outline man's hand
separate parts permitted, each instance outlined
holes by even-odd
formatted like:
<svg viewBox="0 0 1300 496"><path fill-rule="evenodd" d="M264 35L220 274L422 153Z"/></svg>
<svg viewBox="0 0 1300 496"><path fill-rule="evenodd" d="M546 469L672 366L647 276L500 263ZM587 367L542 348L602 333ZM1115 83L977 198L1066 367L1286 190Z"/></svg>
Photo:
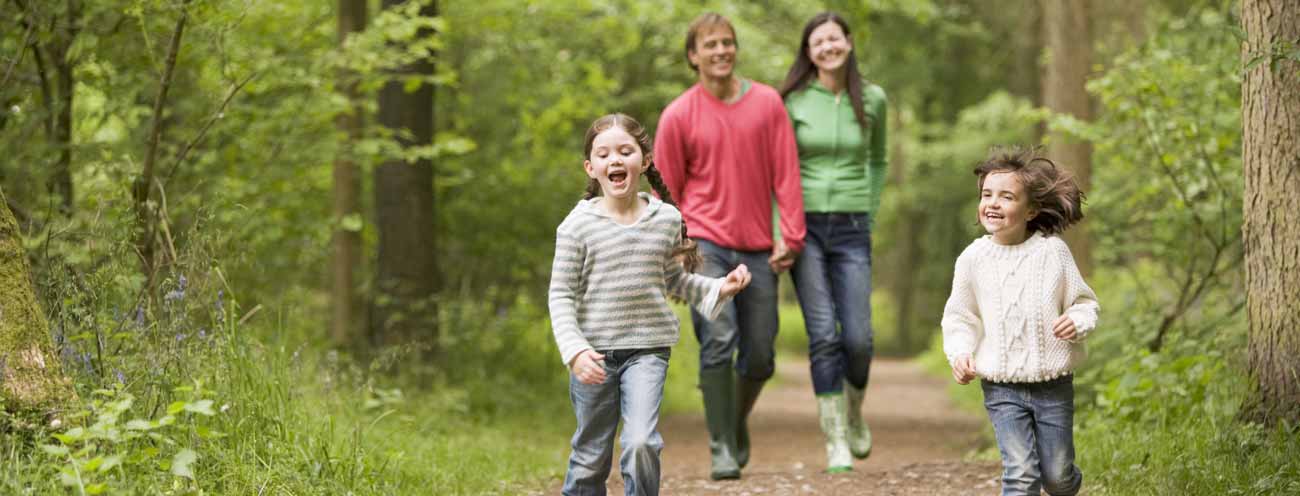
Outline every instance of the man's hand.
<svg viewBox="0 0 1300 496"><path fill-rule="evenodd" d="M771 255L769 259L769 264L772 270L775 274L779 274L791 268L800 253L789 250L788 246L783 242L778 242L774 247Z"/></svg>

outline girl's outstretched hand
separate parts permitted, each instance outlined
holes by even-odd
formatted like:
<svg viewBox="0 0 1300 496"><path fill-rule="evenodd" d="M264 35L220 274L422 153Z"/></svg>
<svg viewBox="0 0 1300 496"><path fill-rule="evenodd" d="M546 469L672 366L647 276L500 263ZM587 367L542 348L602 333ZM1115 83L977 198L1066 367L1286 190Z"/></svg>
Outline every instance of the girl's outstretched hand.
<svg viewBox="0 0 1300 496"><path fill-rule="evenodd" d="M954 379L958 384L965 385L972 381L976 376L972 358L970 355L963 355L955 359L952 364L952 371Z"/></svg>
<svg viewBox="0 0 1300 496"><path fill-rule="evenodd" d="M1053 332L1056 337L1063 340L1070 341L1078 337L1077 329L1072 319L1066 315L1061 315L1054 323L1053 328Z"/></svg>
<svg viewBox="0 0 1300 496"><path fill-rule="evenodd" d="M735 295L747 286L750 282L752 277L746 265L740 264L731 272L726 277L720 290L720 297L730 297Z"/></svg>
<svg viewBox="0 0 1300 496"><path fill-rule="evenodd" d="M603 383L606 379L606 374L603 359L605 356L591 349L587 349L577 355L572 361L570 365L571 371L581 384L594 385Z"/></svg>

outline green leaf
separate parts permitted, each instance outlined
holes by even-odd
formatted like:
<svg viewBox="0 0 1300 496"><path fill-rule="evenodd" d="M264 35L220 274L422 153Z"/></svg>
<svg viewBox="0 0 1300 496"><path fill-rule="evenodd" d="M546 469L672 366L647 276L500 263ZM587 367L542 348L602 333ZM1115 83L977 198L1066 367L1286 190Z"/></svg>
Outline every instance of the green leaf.
<svg viewBox="0 0 1300 496"><path fill-rule="evenodd" d="M169 405L166 412L170 415L174 415L186 409L187 402L181 401L176 401Z"/></svg>
<svg viewBox="0 0 1300 496"><path fill-rule="evenodd" d="M112 455L103 459L103 463L98 467L98 472L102 473L107 471L121 464L123 457L122 455Z"/></svg>
<svg viewBox="0 0 1300 496"><path fill-rule="evenodd" d="M173 457L170 469L171 473L179 477L184 477L193 480L194 476L190 466L197 460L197 453L190 449L186 448L181 450Z"/></svg>
<svg viewBox="0 0 1300 496"><path fill-rule="evenodd" d="M212 416L216 413L212 408L213 400L202 400L195 402L186 404L184 410L192 413L196 413L208 416Z"/></svg>
<svg viewBox="0 0 1300 496"><path fill-rule="evenodd" d="M96 483L85 486L85 490L86 494L94 495L103 494L107 490L108 486L104 483Z"/></svg>
<svg viewBox="0 0 1300 496"><path fill-rule="evenodd" d="M125 425L126 430L141 431L146 431L150 430L155 427L151 422L145 420L137 419L128 421Z"/></svg>
<svg viewBox="0 0 1300 496"><path fill-rule="evenodd" d="M65 446L47 444L43 444L39 447L46 453L53 456L59 457L66 456L70 452L69 448Z"/></svg>
<svg viewBox="0 0 1300 496"><path fill-rule="evenodd" d="M340 228L345 231L350 232L360 232L363 227L363 219L361 215L357 213L353 213L345 216L340 220Z"/></svg>

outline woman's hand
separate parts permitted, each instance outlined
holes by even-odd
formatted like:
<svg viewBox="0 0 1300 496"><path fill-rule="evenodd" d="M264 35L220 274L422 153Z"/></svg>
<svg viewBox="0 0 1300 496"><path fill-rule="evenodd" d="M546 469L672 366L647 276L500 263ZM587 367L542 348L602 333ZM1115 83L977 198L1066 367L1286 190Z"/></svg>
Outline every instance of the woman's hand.
<svg viewBox="0 0 1300 496"><path fill-rule="evenodd" d="M726 277L720 290L719 296L722 298L731 297L738 293L750 283L752 277L746 265L740 264L731 272Z"/></svg>
<svg viewBox="0 0 1300 496"><path fill-rule="evenodd" d="M1071 341L1078 337L1078 334L1076 326L1072 319L1066 315L1062 315L1054 322L1053 329L1053 333L1057 338L1068 341Z"/></svg>
<svg viewBox="0 0 1300 496"><path fill-rule="evenodd" d="M970 355L963 355L956 358L951 365L952 369L953 377L958 384L965 385L972 381L976 376L972 358Z"/></svg>
<svg viewBox="0 0 1300 496"><path fill-rule="evenodd" d="M606 379L606 374L603 361L604 355L598 353L591 349L587 349L578 354L571 362L570 366L570 370L581 383L589 385L594 385L603 383Z"/></svg>

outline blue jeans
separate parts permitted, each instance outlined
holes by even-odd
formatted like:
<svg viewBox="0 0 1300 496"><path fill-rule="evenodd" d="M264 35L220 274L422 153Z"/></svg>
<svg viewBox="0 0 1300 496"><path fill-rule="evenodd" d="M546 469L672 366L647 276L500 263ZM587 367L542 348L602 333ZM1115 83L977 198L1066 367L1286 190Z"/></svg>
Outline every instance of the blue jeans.
<svg viewBox="0 0 1300 496"><path fill-rule="evenodd" d="M806 218L807 231L806 246L793 267L792 275L808 334L811 375L816 394L842 392L844 377L860 389L866 387L873 355L873 332L871 326L871 239L868 213L807 213Z"/></svg>
<svg viewBox="0 0 1300 496"><path fill-rule="evenodd" d="M698 273L710 277L723 277L742 263L747 265L752 277L750 284L725 305L717 319L710 321L692 308L692 321L696 336L700 344L700 370L730 367L735 354L735 369L741 378L760 382L769 379L775 372L774 347L779 324L777 309L777 277L768 264L769 251L742 251L725 248L703 239L696 239L699 245L703 263Z"/></svg>
<svg viewBox="0 0 1300 496"><path fill-rule="evenodd" d="M1068 375L1050 381L1035 383L999 383L987 381L981 383L985 399L984 403L994 427L1003 465L1003 495L1040 495L1040 487L1053 496L1072 496L1078 492L1082 484L1082 471L1074 464L1073 423L1074 400L1073 376Z"/></svg>
<svg viewBox="0 0 1300 496"><path fill-rule="evenodd" d="M570 374L570 394L577 420L577 428L571 442L572 450L562 492L566 496L604 495L611 466L615 432L621 416L623 427L620 442L622 449L620 464L626 495L658 495L660 479L660 455L664 443L657 427L670 354L669 348L604 351L604 365L607 376L605 383L594 385L583 384Z"/></svg>

